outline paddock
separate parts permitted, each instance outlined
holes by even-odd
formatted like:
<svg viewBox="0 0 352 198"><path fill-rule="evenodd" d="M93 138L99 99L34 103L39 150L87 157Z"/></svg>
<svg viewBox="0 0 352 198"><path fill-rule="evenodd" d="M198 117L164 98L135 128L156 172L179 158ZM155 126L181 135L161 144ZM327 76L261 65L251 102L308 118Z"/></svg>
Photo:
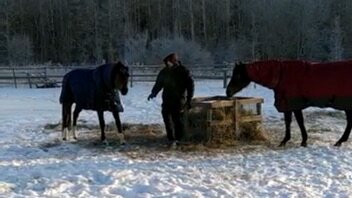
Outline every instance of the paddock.
<svg viewBox="0 0 352 198"><path fill-rule="evenodd" d="M230 148L221 148L209 149L202 147L191 147L178 150L170 150L162 146L164 132L160 111L161 97L148 103L146 99L153 84L137 82L126 97L122 98L126 111L121 116L121 120L128 124L131 144L122 148L116 141L116 131L112 130L106 134L111 146L99 145L98 121L95 112L83 111L79 121L78 142L62 142L60 131L48 129L58 123L61 117L61 108L58 101L60 88L47 89L11 88L0 88L0 129L2 136L0 140L0 196L30 196L34 197L53 196L129 196L133 197L160 196L163 192L165 196L182 196L186 194L201 197L224 195L229 197L245 195L252 196L287 196L312 197L333 196L332 192L348 197L352 192L351 188L352 182L352 144L348 142L340 148L333 147L331 140L340 136L344 128L345 122L343 113L331 110L308 109L305 114L310 143L308 148L299 148L300 134L297 124L293 123L292 140L285 149L276 147L282 138L284 128L281 115L277 113L273 106L273 96L271 91L261 87L252 85L238 95L264 98L263 111L263 125L269 133L269 141L261 143L253 142L239 143ZM223 81L196 81L196 97L202 97L213 95L224 95ZM149 138L138 139L135 131L144 134ZM107 124L112 122L112 117L107 113Z"/></svg>

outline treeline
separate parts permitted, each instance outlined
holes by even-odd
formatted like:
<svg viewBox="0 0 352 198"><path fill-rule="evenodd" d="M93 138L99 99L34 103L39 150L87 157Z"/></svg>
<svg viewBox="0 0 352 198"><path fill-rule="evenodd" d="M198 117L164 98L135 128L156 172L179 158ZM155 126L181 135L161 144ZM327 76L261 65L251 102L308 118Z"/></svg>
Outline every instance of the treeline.
<svg viewBox="0 0 352 198"><path fill-rule="evenodd" d="M279 58L318 60L323 61L352 58L352 1L348 0L214 0L0 0L0 63L24 65L33 63L40 64L48 62L63 64L94 64L106 61L123 60L129 63L138 63L146 64L159 63L162 56L173 51L179 52L183 60L188 63L215 63L232 62L236 60L251 60Z"/></svg>

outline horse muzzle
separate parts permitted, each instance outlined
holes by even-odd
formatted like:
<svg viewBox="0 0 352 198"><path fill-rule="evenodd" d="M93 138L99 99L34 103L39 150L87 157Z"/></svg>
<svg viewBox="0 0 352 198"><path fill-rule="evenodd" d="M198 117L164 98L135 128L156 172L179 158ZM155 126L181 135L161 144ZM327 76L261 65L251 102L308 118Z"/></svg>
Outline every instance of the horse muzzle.
<svg viewBox="0 0 352 198"><path fill-rule="evenodd" d="M227 88L226 93L227 97L232 97L234 94L234 92L233 92L228 89Z"/></svg>
<svg viewBox="0 0 352 198"><path fill-rule="evenodd" d="M123 87L120 91L122 95L127 95L128 91L128 88L127 87Z"/></svg>

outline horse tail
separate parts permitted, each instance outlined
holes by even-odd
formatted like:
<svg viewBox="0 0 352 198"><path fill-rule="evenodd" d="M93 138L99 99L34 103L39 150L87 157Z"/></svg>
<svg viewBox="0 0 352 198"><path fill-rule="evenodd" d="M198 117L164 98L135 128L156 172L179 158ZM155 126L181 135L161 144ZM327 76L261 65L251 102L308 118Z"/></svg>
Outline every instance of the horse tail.
<svg viewBox="0 0 352 198"><path fill-rule="evenodd" d="M71 118L72 112L71 114L72 103L70 103L64 102L62 105L62 136L63 140L67 140L68 132L68 131L72 129Z"/></svg>
<svg viewBox="0 0 352 198"><path fill-rule="evenodd" d="M64 130L70 130L71 126L71 108L73 103L72 98L72 92L70 86L70 80L69 82L70 77L69 73L65 75L62 82L62 88L60 96L60 104L62 104L62 131L63 139L66 140L67 133L68 132Z"/></svg>
<svg viewBox="0 0 352 198"><path fill-rule="evenodd" d="M63 104L64 102L68 102L69 98L71 98L71 93L69 81L69 74L68 74L64 76L62 83L62 87L59 102L60 100L60 104Z"/></svg>

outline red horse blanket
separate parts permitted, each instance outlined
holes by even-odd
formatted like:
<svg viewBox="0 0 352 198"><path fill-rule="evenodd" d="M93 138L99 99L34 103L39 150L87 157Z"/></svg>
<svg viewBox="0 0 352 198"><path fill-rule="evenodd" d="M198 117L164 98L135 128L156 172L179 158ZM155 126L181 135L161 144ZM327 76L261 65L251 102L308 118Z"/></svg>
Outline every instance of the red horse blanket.
<svg viewBox="0 0 352 198"><path fill-rule="evenodd" d="M259 61L247 65L247 70L250 80L274 90L275 96L275 106L279 112L292 111L306 108L310 106L321 107L330 107L341 110L352 110L352 61L335 62L325 63L313 63L302 61Z"/></svg>

